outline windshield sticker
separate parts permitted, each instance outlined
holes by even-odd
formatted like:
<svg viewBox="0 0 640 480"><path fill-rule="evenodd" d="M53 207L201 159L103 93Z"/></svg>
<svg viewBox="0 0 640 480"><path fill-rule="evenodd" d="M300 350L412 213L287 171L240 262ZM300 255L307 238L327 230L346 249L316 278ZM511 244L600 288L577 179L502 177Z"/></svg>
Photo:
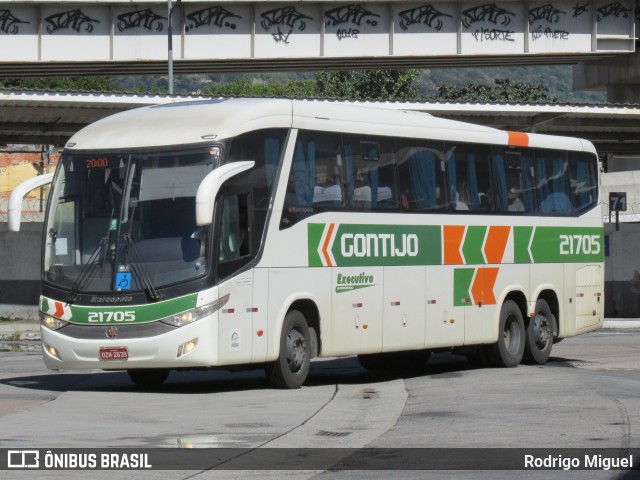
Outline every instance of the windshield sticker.
<svg viewBox="0 0 640 480"><path fill-rule="evenodd" d="M131 287L131 272L118 272L116 275L116 291L129 290Z"/></svg>

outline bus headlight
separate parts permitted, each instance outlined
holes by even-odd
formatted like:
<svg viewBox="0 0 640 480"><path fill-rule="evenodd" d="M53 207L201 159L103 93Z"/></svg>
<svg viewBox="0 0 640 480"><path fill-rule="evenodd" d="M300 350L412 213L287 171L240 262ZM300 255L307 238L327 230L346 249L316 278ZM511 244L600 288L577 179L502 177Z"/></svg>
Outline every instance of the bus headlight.
<svg viewBox="0 0 640 480"><path fill-rule="evenodd" d="M43 313L39 311L40 317L40 324L51 330L57 330L69 324L67 322L59 319Z"/></svg>
<svg viewBox="0 0 640 480"><path fill-rule="evenodd" d="M44 350L49 353L52 357L56 358L59 360L61 360L58 350L54 347L43 343Z"/></svg>
<svg viewBox="0 0 640 480"><path fill-rule="evenodd" d="M183 312L160 319L160 321L171 326L180 327L190 324L212 314L228 302L229 295L227 295L211 303Z"/></svg>

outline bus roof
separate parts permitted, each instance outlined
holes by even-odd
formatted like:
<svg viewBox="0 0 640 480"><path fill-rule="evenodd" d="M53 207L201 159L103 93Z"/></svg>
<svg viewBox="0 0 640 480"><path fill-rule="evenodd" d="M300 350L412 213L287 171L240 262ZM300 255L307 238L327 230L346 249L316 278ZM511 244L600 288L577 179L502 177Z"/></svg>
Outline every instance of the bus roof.
<svg viewBox="0 0 640 480"><path fill-rule="evenodd" d="M102 150L210 143L212 139L221 140L249 131L267 128L294 128L367 134L508 145L595 151L591 143L575 138L530 134L511 135L507 132L493 128L434 117L427 113L404 111L391 104L383 104L379 107L361 106L338 101L240 98L235 99L200 100L171 103L125 111L102 119L82 129L69 140L66 146L67 150Z"/></svg>

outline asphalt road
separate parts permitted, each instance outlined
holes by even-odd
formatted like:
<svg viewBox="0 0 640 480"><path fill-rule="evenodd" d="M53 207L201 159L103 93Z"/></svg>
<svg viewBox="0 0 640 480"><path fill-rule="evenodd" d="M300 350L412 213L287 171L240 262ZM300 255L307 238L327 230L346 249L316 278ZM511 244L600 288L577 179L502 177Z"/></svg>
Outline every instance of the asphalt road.
<svg viewBox="0 0 640 480"><path fill-rule="evenodd" d="M446 354L435 354L424 373L369 373L353 358L314 360L306 386L298 390L279 390L269 387L262 370L234 373L219 371L173 372L162 389L144 392L135 387L124 372L47 372L39 352L0 352L0 447L14 449L37 448L202 448L219 447L253 449L258 447L289 448L484 448L617 449L640 448L640 330L603 330L557 343L546 366L522 365L515 369L474 368L463 357ZM458 472L410 471L402 469L393 473L393 478L604 478L627 479L638 478L637 471L520 471ZM259 478L389 478L391 472L319 469L312 471L278 471L278 463L250 475ZM144 472L91 472L91 478L247 478L247 471L212 471L184 470ZM4 478L82 478L82 472L0 472Z"/></svg>

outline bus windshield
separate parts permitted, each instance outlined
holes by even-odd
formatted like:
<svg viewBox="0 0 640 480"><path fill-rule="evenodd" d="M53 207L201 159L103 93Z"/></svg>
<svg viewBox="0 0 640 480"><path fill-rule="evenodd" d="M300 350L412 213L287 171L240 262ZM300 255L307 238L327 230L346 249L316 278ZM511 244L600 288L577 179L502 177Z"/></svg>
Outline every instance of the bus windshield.
<svg viewBox="0 0 640 480"><path fill-rule="evenodd" d="M168 149L150 152L125 152L66 154L62 156L52 193L46 228L44 259L44 281L72 291L71 298L78 292L100 292L145 290L202 276L207 270L206 252L210 235L207 229L198 229L195 219L195 198L199 184L206 175L220 164L220 147L203 147L195 149Z"/></svg>

